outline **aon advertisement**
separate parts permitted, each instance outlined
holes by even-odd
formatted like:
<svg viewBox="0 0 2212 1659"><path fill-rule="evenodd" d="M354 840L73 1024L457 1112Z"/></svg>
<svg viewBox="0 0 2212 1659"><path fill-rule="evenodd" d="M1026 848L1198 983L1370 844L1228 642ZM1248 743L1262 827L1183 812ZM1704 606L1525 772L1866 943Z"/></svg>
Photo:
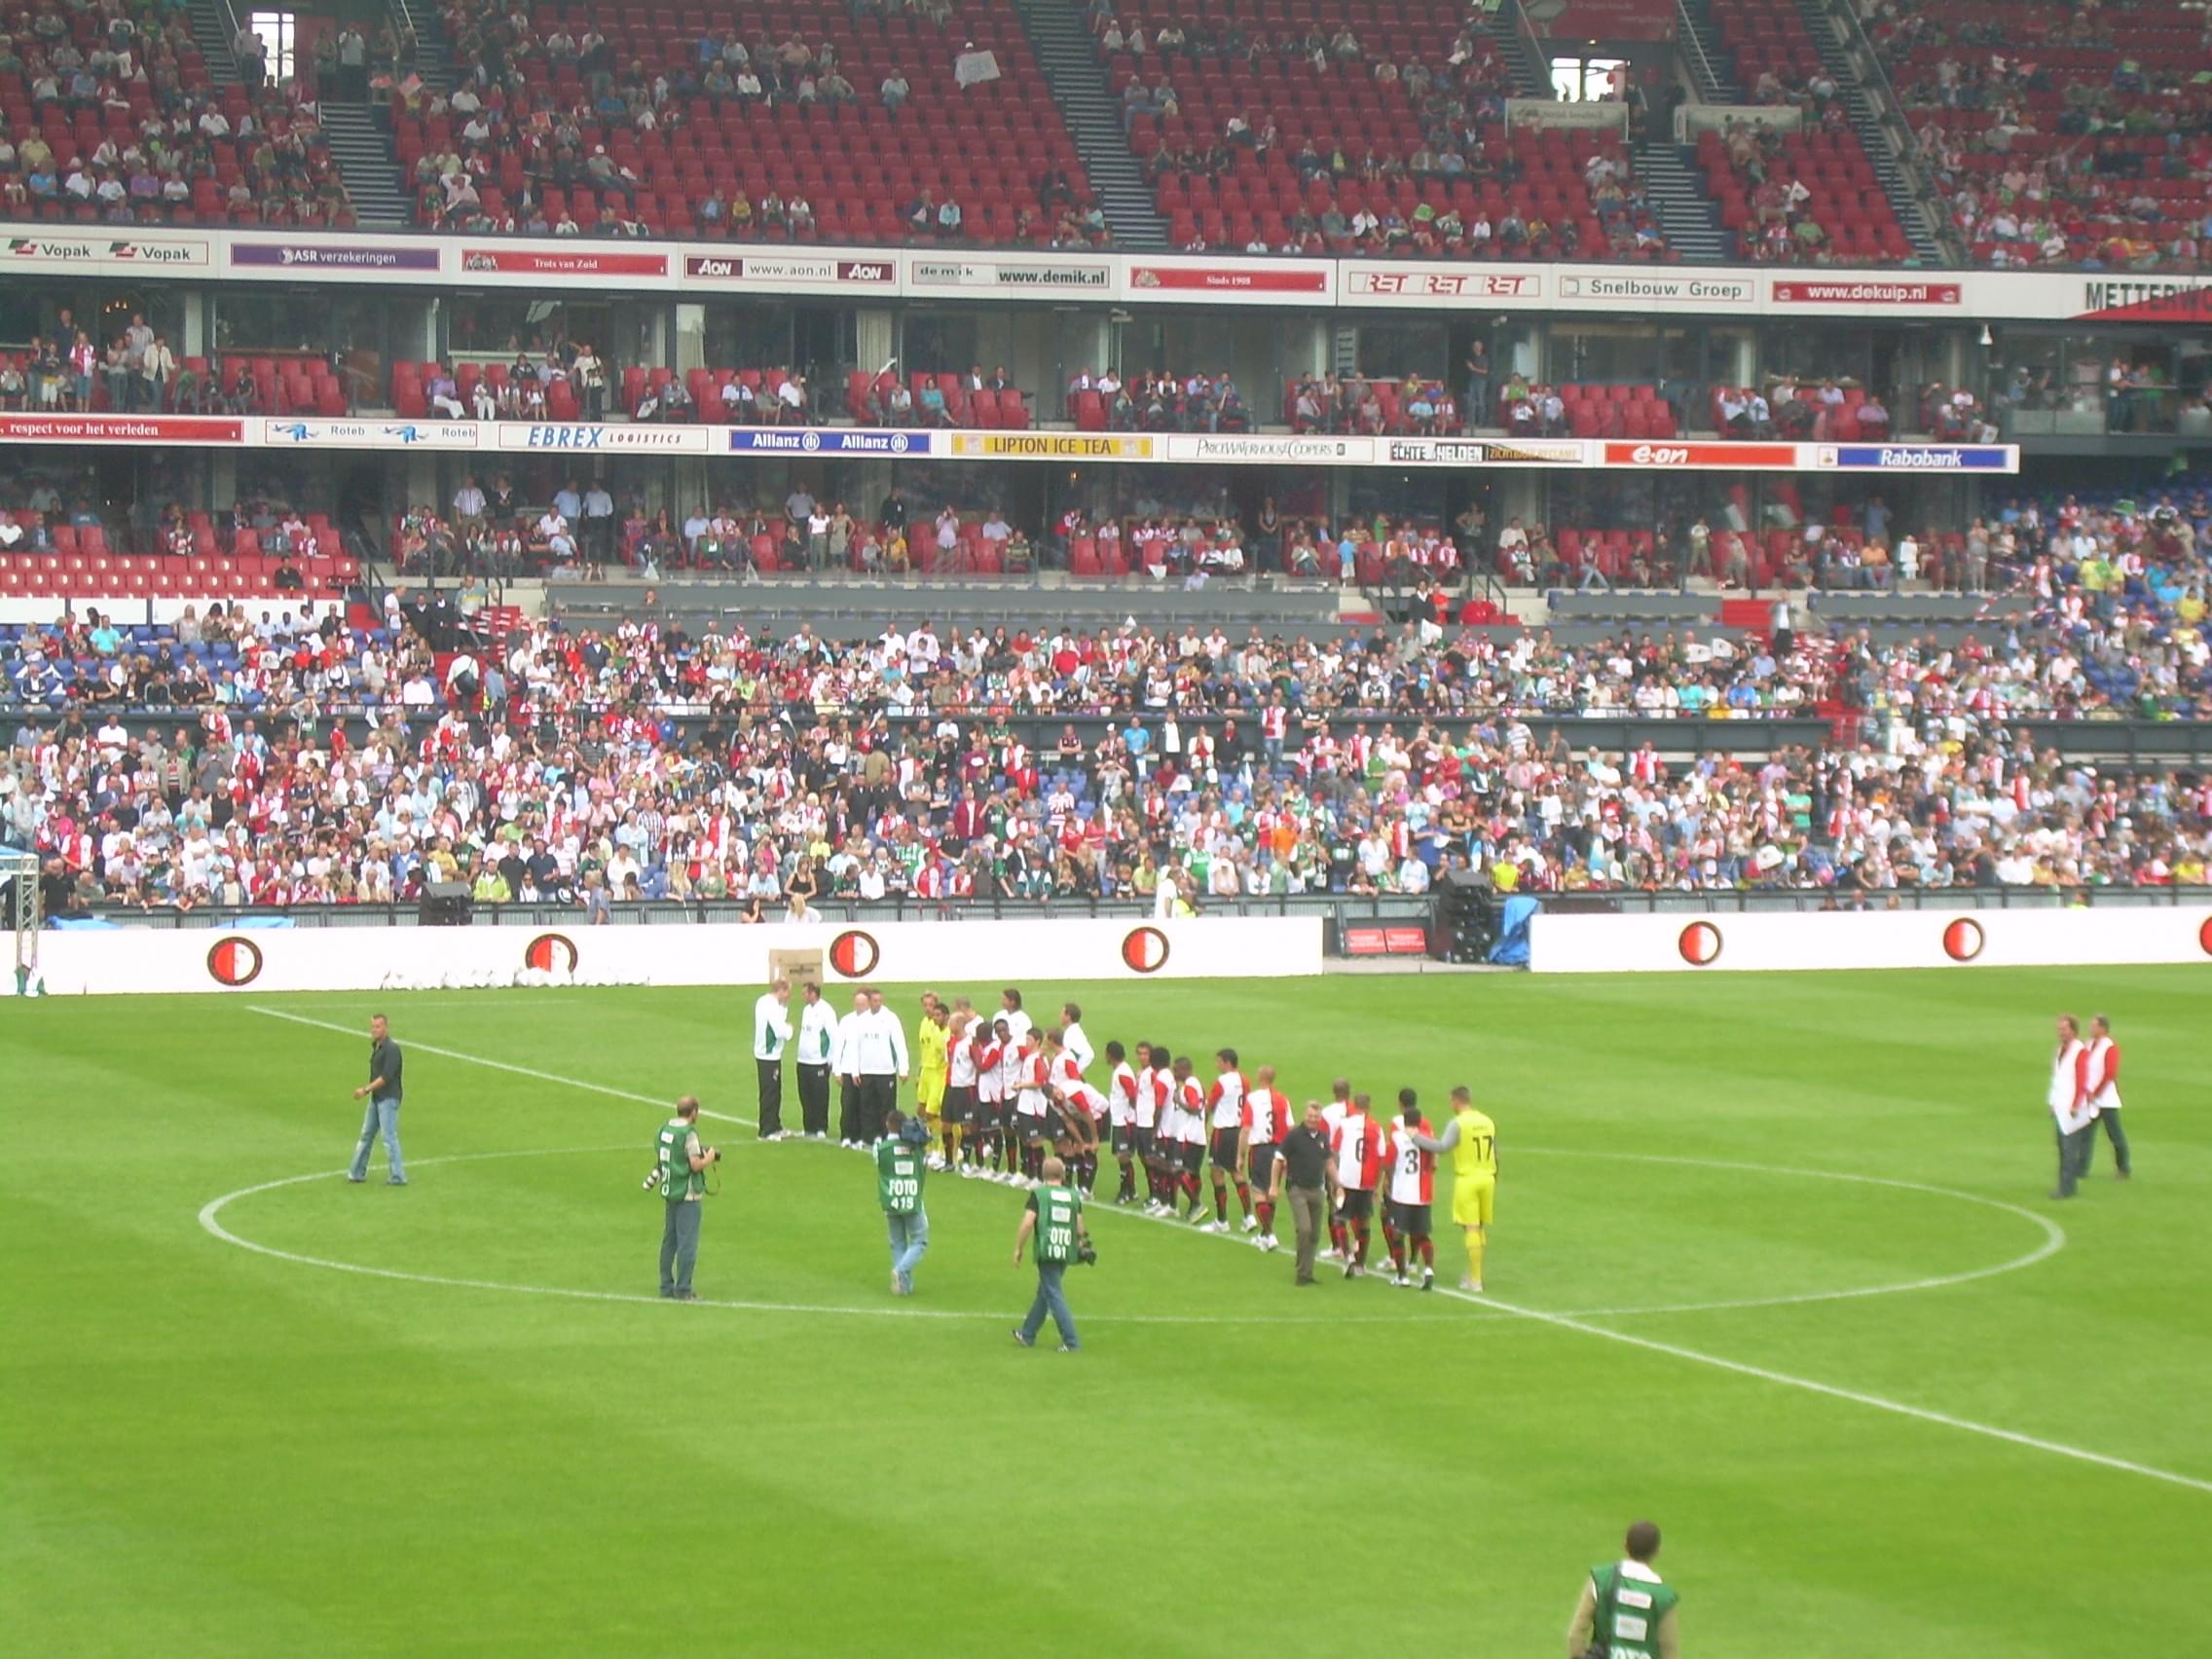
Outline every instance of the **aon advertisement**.
<svg viewBox="0 0 2212 1659"><path fill-rule="evenodd" d="M1866 913L1538 914L1530 926L1530 968L1552 973L1747 971L2165 964L2212 961L2212 905L2048 909L1968 908Z"/></svg>

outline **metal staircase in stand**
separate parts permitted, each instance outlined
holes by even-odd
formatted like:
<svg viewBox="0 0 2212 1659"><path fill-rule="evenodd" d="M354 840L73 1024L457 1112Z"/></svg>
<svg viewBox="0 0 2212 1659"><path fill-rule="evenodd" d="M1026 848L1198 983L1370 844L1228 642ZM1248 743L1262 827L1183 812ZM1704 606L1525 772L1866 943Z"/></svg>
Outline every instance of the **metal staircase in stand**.
<svg viewBox="0 0 2212 1659"><path fill-rule="evenodd" d="M1695 168L1692 152L1669 142L1643 142L1635 148L1635 166L1670 247L1686 262L1718 263L1729 257L1728 241L1715 208Z"/></svg>
<svg viewBox="0 0 2212 1659"><path fill-rule="evenodd" d="M430 91L442 93L450 92L457 83L449 44L444 33L439 10L424 0L389 0L396 20L405 22L414 31L417 43L416 73Z"/></svg>
<svg viewBox="0 0 2212 1659"><path fill-rule="evenodd" d="M367 229L406 228L413 220L412 198L400 183L400 167L387 129L363 105L325 99L322 108L322 127L332 156L340 167L360 227Z"/></svg>
<svg viewBox="0 0 2212 1659"><path fill-rule="evenodd" d="M1119 103L1113 96L1079 0L1015 0L1016 8L1054 98L1070 129L1092 188L1119 247L1139 251L1161 251L1168 247L1167 226L1158 212L1154 196L1127 143Z"/></svg>
<svg viewBox="0 0 2212 1659"><path fill-rule="evenodd" d="M1735 79L1733 56L1723 47L1710 14L1708 0L1677 0L1677 50L1703 101L1724 104L1748 102Z"/></svg>
<svg viewBox="0 0 2212 1659"><path fill-rule="evenodd" d="M1485 10L1478 20L1478 30L1495 45L1512 73L1516 96L1549 99L1555 96L1549 74L1532 48L1520 11L1520 0L1504 0L1497 8Z"/></svg>
<svg viewBox="0 0 2212 1659"><path fill-rule="evenodd" d="M194 41L200 52L213 83L218 89L240 86L241 81L232 48L235 26L229 23L230 8L216 0L189 0L188 17Z"/></svg>
<svg viewBox="0 0 2212 1659"><path fill-rule="evenodd" d="M1946 264L1945 256L1923 204L1912 190L1891 141L1878 119L1874 104L1843 43L1828 6L1822 0L1794 0L1827 70L1843 91L1851 127L1858 135L1919 265L1932 267Z"/></svg>

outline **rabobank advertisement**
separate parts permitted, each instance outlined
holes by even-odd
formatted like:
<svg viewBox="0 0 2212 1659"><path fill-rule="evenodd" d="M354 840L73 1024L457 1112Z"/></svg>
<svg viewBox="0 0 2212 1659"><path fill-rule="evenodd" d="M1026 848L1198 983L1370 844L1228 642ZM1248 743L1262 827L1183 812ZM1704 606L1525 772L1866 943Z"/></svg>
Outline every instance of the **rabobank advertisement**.
<svg viewBox="0 0 2212 1659"><path fill-rule="evenodd" d="M2018 446L1899 441L1895 442L1815 446L1814 466L1821 470L1878 472L1972 472L2016 473L2019 469Z"/></svg>

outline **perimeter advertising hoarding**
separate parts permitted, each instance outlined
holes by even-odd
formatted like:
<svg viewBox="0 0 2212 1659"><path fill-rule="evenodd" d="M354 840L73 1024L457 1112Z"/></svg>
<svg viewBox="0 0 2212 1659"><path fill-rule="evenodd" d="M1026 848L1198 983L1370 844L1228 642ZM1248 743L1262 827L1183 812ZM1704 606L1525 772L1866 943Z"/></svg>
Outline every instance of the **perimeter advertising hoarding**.
<svg viewBox="0 0 2212 1659"><path fill-rule="evenodd" d="M374 417L291 419L0 412L0 442L42 444L232 446L271 449L468 451L869 459L916 461L963 460L1338 467L1383 465L1417 468L1569 467L1610 469L2015 473L2018 447L1902 441L1845 445L1691 439L1637 441L1562 438L1439 438L1273 433L1251 434L931 431L855 427L737 427L715 425L405 420Z"/></svg>
<svg viewBox="0 0 2212 1659"><path fill-rule="evenodd" d="M1287 259L1240 259L1224 256L1133 256L1124 266L1123 299L1143 302L1234 300L1241 304L1309 308L1327 303L1334 293L1336 262Z"/></svg>
<svg viewBox="0 0 2212 1659"><path fill-rule="evenodd" d="M0 238L0 275L85 273L155 280L203 280L219 274L236 280L442 288L524 287L582 279L643 291L715 288L728 291L843 293L869 299L929 296L1015 304L1051 299L1139 302L1194 307L1269 305L1321 312L1410 307L1546 313L1656 310L1683 314L2191 323L2212 322L2212 277L2134 273L1850 270L1773 272L1743 266L1694 273L1673 268L1470 261L1333 260L973 249L797 248L743 243L580 243L572 239L351 236L340 231L130 228L128 233L25 225Z"/></svg>
<svg viewBox="0 0 2212 1659"><path fill-rule="evenodd" d="M247 443L244 421L236 418L170 415L124 415L13 412L0 414L0 442L37 444L235 446Z"/></svg>

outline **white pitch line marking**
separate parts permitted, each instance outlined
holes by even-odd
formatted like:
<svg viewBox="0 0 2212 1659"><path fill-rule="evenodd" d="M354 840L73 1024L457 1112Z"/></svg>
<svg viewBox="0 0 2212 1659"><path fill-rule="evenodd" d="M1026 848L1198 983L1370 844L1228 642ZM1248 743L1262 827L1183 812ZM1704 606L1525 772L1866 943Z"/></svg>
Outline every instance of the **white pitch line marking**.
<svg viewBox="0 0 2212 1659"><path fill-rule="evenodd" d="M1447 1288L1442 1293L1463 1303L1708 1367L2077 1461L2212 1494L2212 1480L2206 1480L2029 1435L1876 1395L1757 1366L1639 1335L1586 1323L1584 1316L1544 1311ZM461 1052L422 1046L428 1052L545 1081L651 1104L663 1103L623 1090ZM249 1004L254 1013L356 1036L353 1028ZM228 1199L218 1199L201 1213L203 1226L233 1242L282 1259L284 1254L222 1233L209 1214ZM658 1301L654 1299L608 1292L544 1292L592 1300ZM342 1264L314 1263L383 1276L413 1276ZM2035 1256L2040 1261L2057 1247L2055 1243ZM881 1309L885 1314L911 1313L919 1310ZM292 1177L293 1182L317 1177ZM1859 1177L1872 1183L1882 1178ZM1995 1271L2012 1271L2012 1264ZM488 1285L475 1288L515 1288Z"/></svg>
<svg viewBox="0 0 2212 1659"><path fill-rule="evenodd" d="M2044 1240L2035 1250L1995 1265L1953 1273L1854 1288L1765 1297L1692 1303L1550 1310L1564 1318L1621 1317L1795 1306L1902 1294L1944 1288L2009 1273L2040 1264L2067 1245L2067 1235L2056 1222L2024 1206L1960 1190L1881 1176L1674 1156L1560 1148L1517 1148L1514 1155L1585 1158L1848 1183L1937 1197L1980 1206L2024 1219L2044 1232Z"/></svg>
<svg viewBox="0 0 2212 1659"><path fill-rule="evenodd" d="M282 1177L242 1188L208 1200L197 1215L202 1229L220 1241L285 1263L408 1283L607 1303L658 1305L664 1300L656 1295L525 1284L432 1274L313 1256L263 1243L231 1231L219 1218L230 1204L271 1191L343 1178L347 1171L339 1169ZM1002 1310L817 1305L699 1297L697 1306L774 1313L948 1320L1008 1320L1017 1316ZM1148 1325L1282 1325L1435 1323L1438 1316L1139 1314L1089 1313L1084 1322ZM638 1150L629 1146L506 1150L411 1160L411 1168L514 1159L610 1155Z"/></svg>
<svg viewBox="0 0 2212 1659"><path fill-rule="evenodd" d="M402 1043L402 1051L410 1048L431 1054L540 1081L666 1109L672 1107L673 1101L432 1045L407 1040ZM247 1005L250 1013L350 1036L366 1035L355 1027L257 1005ZM701 1108L701 1116L751 1127L754 1120L740 1116Z"/></svg>
<svg viewBox="0 0 2212 1659"><path fill-rule="evenodd" d="M1578 1318L1517 1306L1452 1288L1443 1293L1469 1304L1708 1367L2074 1460L2212 1494L2212 1481L2194 1477L1864 1392L1784 1373L1631 1333L1589 1324Z"/></svg>

